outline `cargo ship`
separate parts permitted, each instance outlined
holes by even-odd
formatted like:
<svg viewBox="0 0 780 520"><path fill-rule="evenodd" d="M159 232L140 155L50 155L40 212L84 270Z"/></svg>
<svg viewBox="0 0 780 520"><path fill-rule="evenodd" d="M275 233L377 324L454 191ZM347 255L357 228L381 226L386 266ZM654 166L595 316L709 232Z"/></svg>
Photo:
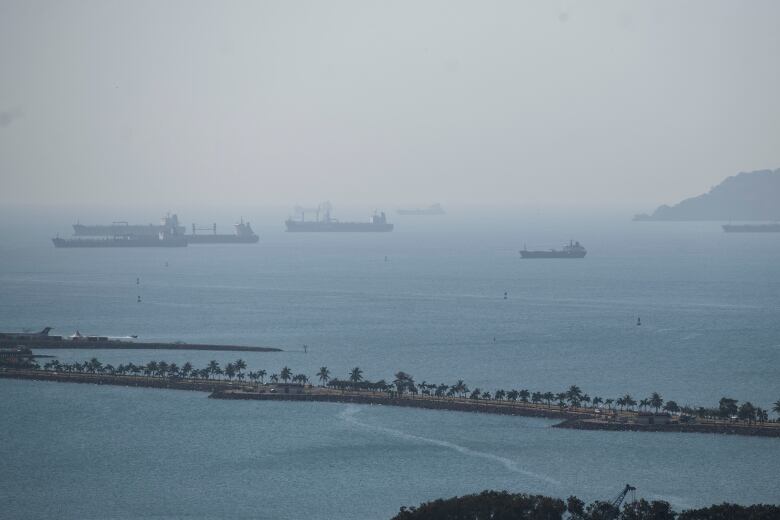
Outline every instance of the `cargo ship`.
<svg viewBox="0 0 780 520"><path fill-rule="evenodd" d="M738 225L730 224L723 225L722 227L725 232L750 233L775 233L780 232L780 222L774 222L776 223L758 224L742 224Z"/></svg>
<svg viewBox="0 0 780 520"><path fill-rule="evenodd" d="M239 224L235 224L235 234L217 234L216 223L209 228L197 228L195 224L192 224L192 234L186 236L186 239L189 244L215 244L238 243L257 243L260 239L253 231L249 222L244 222L242 218ZM197 234L198 231L211 231L211 233L201 234Z"/></svg>
<svg viewBox="0 0 780 520"><path fill-rule="evenodd" d="M530 251L525 248L519 252L522 258L584 258L588 252L586 250L578 241L574 242L571 241L560 250L555 250L555 249L540 251Z"/></svg>
<svg viewBox="0 0 780 520"><path fill-rule="evenodd" d="M74 236L79 237L101 237L132 236L137 237L148 236L155 237L163 232L175 235L185 235L185 227L179 223L177 215L173 214L162 218L159 225L150 224L146 225L132 225L125 221L114 222L110 225L85 225L78 223L73 225L74 232Z"/></svg>
<svg viewBox="0 0 780 520"><path fill-rule="evenodd" d="M313 210L307 210L303 208L296 208L297 218L288 218L285 222L287 232L389 232L393 230L394 225L388 222L384 212L373 215L369 222L343 222L331 217L331 207L329 203L325 203ZM305 212L316 212L316 218L312 221L305 221Z"/></svg>
<svg viewBox="0 0 780 520"><path fill-rule="evenodd" d="M442 215L446 213L440 204L436 203L426 208L406 209L398 209L397 212L400 215L408 216L409 215Z"/></svg>
<svg viewBox="0 0 780 520"><path fill-rule="evenodd" d="M51 240L56 248L95 248L118 247L187 247L187 240L184 234L184 227L180 225L176 214L168 215L162 219L160 225L151 225L142 226L130 225L125 222L115 222L111 225L86 226L79 224L73 225L75 237L71 238L64 238L56 237Z"/></svg>

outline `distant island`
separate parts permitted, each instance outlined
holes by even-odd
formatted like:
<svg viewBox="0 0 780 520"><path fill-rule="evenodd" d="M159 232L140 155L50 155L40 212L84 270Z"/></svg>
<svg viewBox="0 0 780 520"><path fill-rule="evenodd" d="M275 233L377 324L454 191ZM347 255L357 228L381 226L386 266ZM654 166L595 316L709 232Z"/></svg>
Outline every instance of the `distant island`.
<svg viewBox="0 0 780 520"><path fill-rule="evenodd" d="M635 216L634 221L706 221L710 220L723 221L737 220L748 221L780 221L780 169L745 172L729 177L706 193L698 196L686 199L673 206L663 205L657 208L651 215L641 214Z"/></svg>

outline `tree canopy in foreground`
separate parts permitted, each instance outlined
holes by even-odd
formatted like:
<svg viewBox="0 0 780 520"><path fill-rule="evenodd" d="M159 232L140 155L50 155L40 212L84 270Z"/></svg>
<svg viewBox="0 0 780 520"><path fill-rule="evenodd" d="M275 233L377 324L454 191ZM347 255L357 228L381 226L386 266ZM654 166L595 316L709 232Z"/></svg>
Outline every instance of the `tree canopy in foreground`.
<svg viewBox="0 0 780 520"><path fill-rule="evenodd" d="M596 501L586 506L584 502L573 496L565 500L539 495L487 490L480 493L427 502L415 507L402 507L400 511L392 520L561 520L570 518L576 520L775 520L780 518L780 506L762 504L747 506L726 503L699 509L687 510L677 514L668 503L663 501L649 502L643 499L628 503L619 511L609 502Z"/></svg>

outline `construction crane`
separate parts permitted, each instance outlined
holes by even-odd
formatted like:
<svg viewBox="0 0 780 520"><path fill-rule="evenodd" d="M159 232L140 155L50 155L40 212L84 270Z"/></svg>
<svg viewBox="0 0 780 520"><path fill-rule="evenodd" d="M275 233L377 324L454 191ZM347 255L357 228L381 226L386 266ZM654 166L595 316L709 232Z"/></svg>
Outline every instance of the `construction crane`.
<svg viewBox="0 0 780 520"><path fill-rule="evenodd" d="M611 515L606 518L616 518L620 511L620 507L629 493L631 493L631 498L630 502L635 502L635 490L637 489L629 484L626 484L622 491L610 502L613 508Z"/></svg>

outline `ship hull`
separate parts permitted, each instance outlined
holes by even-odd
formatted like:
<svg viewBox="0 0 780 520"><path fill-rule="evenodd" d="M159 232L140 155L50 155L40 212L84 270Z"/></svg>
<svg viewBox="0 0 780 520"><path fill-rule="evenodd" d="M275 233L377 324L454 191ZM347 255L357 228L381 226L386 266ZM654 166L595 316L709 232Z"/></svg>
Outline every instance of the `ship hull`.
<svg viewBox="0 0 780 520"><path fill-rule="evenodd" d="M725 232L748 233L776 233L780 232L780 224L747 225L723 225L722 227Z"/></svg>
<svg viewBox="0 0 780 520"><path fill-rule="evenodd" d="M575 252L553 251L520 251L521 257L525 259L538 259L561 258L583 258L586 256L586 252Z"/></svg>
<svg viewBox="0 0 780 520"><path fill-rule="evenodd" d="M349 222L304 222L289 220L285 224L288 232L391 232L395 225L387 223L371 223Z"/></svg>
<svg viewBox="0 0 780 520"><path fill-rule="evenodd" d="M117 238L95 239L71 239L53 238L52 241L56 248L101 248L124 247L187 247L187 240L182 237L171 238L162 240L154 237L143 237L141 238Z"/></svg>
<svg viewBox="0 0 780 520"><path fill-rule="evenodd" d="M246 236L241 236L224 234L222 235L187 235L186 238L189 245L197 244L234 244L257 243L259 239L258 235Z"/></svg>

